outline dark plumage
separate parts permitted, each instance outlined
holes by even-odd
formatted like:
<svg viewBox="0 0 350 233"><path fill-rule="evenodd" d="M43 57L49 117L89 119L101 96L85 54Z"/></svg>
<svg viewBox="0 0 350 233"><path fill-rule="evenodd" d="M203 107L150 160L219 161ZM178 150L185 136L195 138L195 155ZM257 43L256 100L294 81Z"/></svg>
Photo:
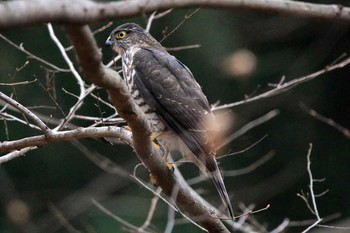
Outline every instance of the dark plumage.
<svg viewBox="0 0 350 233"><path fill-rule="evenodd" d="M215 119L212 113L207 99L189 69L173 56L172 56L147 32L136 24L127 23L115 28L111 33L106 42L115 51L122 56L123 74L131 94L135 101L145 113L153 133L164 132L156 139L160 144L168 150L177 150L185 157L197 165L201 171L212 178L223 202L227 208L231 218L233 218L233 212L227 192L220 172L215 159L215 146L213 142L217 128L215 123Z"/></svg>

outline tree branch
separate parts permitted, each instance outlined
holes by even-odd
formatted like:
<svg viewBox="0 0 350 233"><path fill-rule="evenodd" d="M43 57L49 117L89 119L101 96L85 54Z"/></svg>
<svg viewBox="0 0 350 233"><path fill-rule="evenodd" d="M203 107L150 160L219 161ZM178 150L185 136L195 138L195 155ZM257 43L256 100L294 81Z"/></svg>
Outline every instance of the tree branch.
<svg viewBox="0 0 350 233"><path fill-rule="evenodd" d="M0 99L17 109L27 117L33 121L36 126L37 126L45 133L46 137L49 137L51 133L51 131L47 125L38 117L27 108L10 97L1 92L0 93Z"/></svg>
<svg viewBox="0 0 350 233"><path fill-rule="evenodd" d="M256 96L243 100L229 104L219 105L221 106L213 107L212 110L215 111L233 107L244 104L271 97L285 92L305 82L311 81L312 80L316 78L325 73L338 69L340 69L350 64L350 57L347 58L334 64L328 66L323 69L305 76L291 80L291 81L284 83L284 79L282 78L281 82L278 84L274 86L276 87L272 89Z"/></svg>
<svg viewBox="0 0 350 233"><path fill-rule="evenodd" d="M245 10L250 10L308 18L343 22L350 23L350 8L339 5L335 5L317 4L286 0L282 1L266 0L185 0L136 0L100 3L87 0L77 0L73 1L67 0L54 1L42 0L24 1L26 0L17 0L19 1L0 2L0 29L51 22L58 23L85 23L94 22L97 20L108 20L118 18L124 18L151 12L158 10L166 10L172 8L188 8L193 7L216 8L222 8L234 10L240 9Z"/></svg>
<svg viewBox="0 0 350 233"><path fill-rule="evenodd" d="M135 105L125 84L117 72L104 66L101 61L101 53L88 26L72 25L66 25L66 31L74 46L83 72L86 79L93 82L97 85L105 88L109 94L111 100L118 112L126 121L132 130L133 136L133 142L134 148L138 156L147 168L157 179L165 194L170 197L174 189L178 190L178 195L174 198L177 204L193 216L199 218L201 222L209 232L229 232L219 219L212 216L211 211L205 204L201 202L197 195L192 193L176 180L174 176L169 170L157 150L155 150L150 139L150 133L149 126L145 120L143 112Z"/></svg>
<svg viewBox="0 0 350 233"><path fill-rule="evenodd" d="M17 140L0 142L0 153L5 152L22 149L26 147L37 146L43 146L49 144L53 142L57 143L58 142L76 140L74 139L91 138L114 137L119 138L123 141L128 142L126 143L131 144L131 134L126 130L122 128L114 126L107 126L103 127L96 127L80 128L72 130L66 131L52 131L49 141L45 135L41 135L37 136L27 137ZM0 165L2 162L0 156Z"/></svg>

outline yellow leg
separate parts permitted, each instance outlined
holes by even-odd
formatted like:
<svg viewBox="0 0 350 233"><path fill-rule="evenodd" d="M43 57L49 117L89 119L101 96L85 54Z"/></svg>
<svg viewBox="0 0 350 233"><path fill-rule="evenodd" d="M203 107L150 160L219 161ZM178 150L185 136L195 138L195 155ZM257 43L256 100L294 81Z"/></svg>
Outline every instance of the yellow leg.
<svg viewBox="0 0 350 233"><path fill-rule="evenodd" d="M168 163L167 160L169 152L170 151L166 148L162 147L161 148L157 140L158 137L162 135L165 131L159 131L161 132L153 133L151 134L150 139L151 140L153 145L159 152L160 149L163 153L163 159L167 166L170 172L171 170L172 174L174 172L174 168L172 163ZM159 186L158 180L156 176L155 177L152 173L148 176L150 177L150 182L155 186Z"/></svg>
<svg viewBox="0 0 350 233"><path fill-rule="evenodd" d="M155 140L164 133L164 131L159 131L161 132L153 133L152 133L150 137L153 142Z"/></svg>
<svg viewBox="0 0 350 233"><path fill-rule="evenodd" d="M124 125L126 126L123 126L123 128L129 131L133 131L132 130L128 125Z"/></svg>
<svg viewBox="0 0 350 233"><path fill-rule="evenodd" d="M158 151L162 149L161 148L157 140L158 137L164 133L162 130L161 132L153 133L151 134L150 139L152 141L153 145Z"/></svg>
<svg viewBox="0 0 350 233"><path fill-rule="evenodd" d="M159 186L158 180L156 176L155 176L151 173L150 172L149 176L151 184L153 184L155 186Z"/></svg>

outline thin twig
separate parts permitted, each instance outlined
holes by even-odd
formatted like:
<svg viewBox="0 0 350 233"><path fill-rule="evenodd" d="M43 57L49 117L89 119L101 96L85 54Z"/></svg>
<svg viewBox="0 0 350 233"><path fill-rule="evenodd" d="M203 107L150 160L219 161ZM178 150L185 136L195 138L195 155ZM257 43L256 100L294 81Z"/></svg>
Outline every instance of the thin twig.
<svg viewBox="0 0 350 233"><path fill-rule="evenodd" d="M134 171L132 177L145 188L155 195L159 197L162 200L169 206L175 210L177 213L178 211L178 209L163 197L151 188L140 179L136 176L136 172L138 167L144 164L139 163L141 164L136 165L134 169Z"/></svg>
<svg viewBox="0 0 350 233"><path fill-rule="evenodd" d="M105 25L93 31L92 33L95 35L105 30L113 25L113 21L108 22L106 25Z"/></svg>
<svg viewBox="0 0 350 233"><path fill-rule="evenodd" d="M317 206L316 198L314 193L313 184L313 177L311 169L311 154L313 146L311 142L309 145L309 149L307 155L307 170L309 177L309 187L310 195L312 203L312 211L316 217L317 219L315 222L302 232L302 233L306 233L307 232L311 229L315 227L319 223L323 220L322 219L319 214Z"/></svg>
<svg viewBox="0 0 350 233"><path fill-rule="evenodd" d="M13 115L9 114L5 112L1 112L0 115L5 119L8 121L14 121L20 123L29 127L33 129L40 130L42 129L36 125L29 123L28 122L17 117Z"/></svg>
<svg viewBox="0 0 350 233"><path fill-rule="evenodd" d="M31 119L34 123L36 125L44 132L46 136L49 136L51 132L50 131L49 127L43 122L42 122L40 118L39 118L27 108L18 102L1 92L0 93L0 99L1 99L18 110L22 113L27 117Z"/></svg>
<svg viewBox="0 0 350 233"><path fill-rule="evenodd" d="M233 176L237 176L250 173L260 167L268 161L272 159L275 155L275 151L271 151L269 152L261 158L256 161L252 164L244 168L238 169L236 170L224 171L224 176L227 177Z"/></svg>
<svg viewBox="0 0 350 233"><path fill-rule="evenodd" d="M104 171L111 174L114 174L127 179L132 180L130 177L130 173L127 171L122 167L113 161L97 152L88 148L83 144L80 142L76 140L71 140L71 144L80 151L93 163L98 167ZM131 138L131 133L130 136ZM131 139L129 142L130 143Z"/></svg>
<svg viewBox="0 0 350 233"><path fill-rule="evenodd" d="M345 231L349 231L350 229L350 227L344 227L334 226L328 225L318 224L317 226L319 227L332 229Z"/></svg>
<svg viewBox="0 0 350 233"><path fill-rule="evenodd" d="M237 151L221 155L216 155L216 159L219 160L226 157L240 154L244 153L249 150L256 146L258 144L265 139L268 135L264 135L263 137L258 140L247 147L239 151Z"/></svg>
<svg viewBox="0 0 350 233"><path fill-rule="evenodd" d="M156 195L152 198L150 208L148 212L147 216L143 224L138 228L138 232L139 231L146 229L151 223L151 221L154 215L157 205L159 198L159 197L160 196ZM161 188L158 188L156 192L156 193L160 195L161 191L162 191Z"/></svg>
<svg viewBox="0 0 350 233"><path fill-rule="evenodd" d="M247 174L255 170L271 159L275 156L275 152L273 151L271 151L258 160L251 164L246 167L239 169L235 170L223 171L223 173L225 177L227 176L229 177L238 176L242 175ZM209 178L203 175L199 175L199 176L189 179L186 181L189 185L193 185L204 181L208 179Z"/></svg>
<svg viewBox="0 0 350 233"><path fill-rule="evenodd" d="M276 88L272 89L254 97L249 98L244 100L229 104L213 107L212 110L215 111L223 109L235 107L240 105L249 103L266 98L268 98L285 92L305 82L311 81L312 80L318 77L323 74L327 73L334 70L342 68L350 64L350 57L348 57L348 58L338 63L333 65L327 66L323 69L308 75L290 81L283 84L277 85Z"/></svg>
<svg viewBox="0 0 350 233"><path fill-rule="evenodd" d="M173 11L173 8L171 8L163 12L161 12L154 16L154 19L159 19L169 14Z"/></svg>
<svg viewBox="0 0 350 233"><path fill-rule="evenodd" d="M313 183L313 177L311 169L311 157L312 147L313 147L311 143L309 144L309 148L307 156L307 169L309 176L309 188L312 202L314 213L315 211L315 217L316 215L317 219L320 219L320 216L318 212L317 204L314 192Z"/></svg>
<svg viewBox="0 0 350 233"><path fill-rule="evenodd" d="M48 204L48 208L50 211L56 218L60 223L67 231L69 233L82 233L74 227L64 216L62 212L52 203L51 202Z"/></svg>
<svg viewBox="0 0 350 233"><path fill-rule="evenodd" d="M52 26L50 22L47 25L50 37L56 45L61 53L62 56L69 67L69 68L76 80L78 84L80 89L79 98L75 105L71 107L69 112L67 116L63 122L53 130L59 130L63 128L67 122L69 122L71 118L80 107L83 101L83 100L87 95L87 94L93 90L91 88L87 90L85 88L85 83L75 68L72 62L68 56L65 50L65 49L55 34Z"/></svg>
<svg viewBox="0 0 350 233"><path fill-rule="evenodd" d="M147 25L146 26L145 31L149 32L152 24L153 22L154 17L156 13L156 11L154 11L149 17L147 21Z"/></svg>
<svg viewBox="0 0 350 233"><path fill-rule="evenodd" d="M251 121L238 130L233 134L227 137L217 148L218 149L219 149L225 146L237 138L243 135L250 130L255 127L266 122L266 121L270 120L279 114L279 110L275 109L256 119L252 121Z"/></svg>
<svg viewBox="0 0 350 233"><path fill-rule="evenodd" d="M40 80L41 79L38 79L38 83L41 88L45 91L51 100L60 112L61 112L62 116L66 117L66 115L63 110L61 106L58 103L55 98L48 89L44 86Z"/></svg>
<svg viewBox="0 0 350 233"><path fill-rule="evenodd" d="M285 232L287 227L288 227L289 222L289 218L288 220L287 218L283 220L283 222L274 229L268 233L278 233Z"/></svg>
<svg viewBox="0 0 350 233"><path fill-rule="evenodd" d="M162 42L176 31L186 22L195 14L201 9L199 8L198 8L194 10L191 14L187 16L188 15L185 15L182 21L172 30L168 33L167 32L159 42L162 43Z"/></svg>
<svg viewBox="0 0 350 233"><path fill-rule="evenodd" d="M20 156L22 156L26 154L28 152L32 150L34 150L38 148L38 146L34 146L32 147L28 147L18 150L15 151L7 154L0 157L0 164L7 162L16 158Z"/></svg>
<svg viewBox="0 0 350 233"><path fill-rule="evenodd" d="M166 47L166 50L169 51L178 51L190 49L199 48L202 46L199 44L194 44L192 45L179 46L175 47Z"/></svg>
<svg viewBox="0 0 350 233"><path fill-rule="evenodd" d="M95 199L91 199L92 203L99 209L104 213L109 216L111 217L118 222L129 229L133 230L137 232L138 228L138 227L128 222L114 214L107 209L103 206L97 201ZM147 233L147 231L142 230L141 232L143 233Z"/></svg>
<svg viewBox="0 0 350 233"><path fill-rule="evenodd" d="M56 66L37 56L24 49L23 45L22 44L19 46L0 33L0 38L1 38L7 42L7 43L24 53L28 55L29 57L30 58L38 61L56 71L63 72L70 72L70 70L68 69L64 69Z"/></svg>
<svg viewBox="0 0 350 233"><path fill-rule="evenodd" d="M344 127L336 122L332 119L324 116L315 111L315 110L308 107L303 103L300 103L299 106L306 112L311 116L321 121L334 128L343 134L345 137L350 138L350 130Z"/></svg>
<svg viewBox="0 0 350 233"><path fill-rule="evenodd" d="M56 143L62 141L70 141L75 139L90 138L115 137L127 142L132 145L131 132L122 128L114 126L106 126L104 127L98 127L78 128L73 130L63 131L52 131L49 138L45 135L33 136L11 141L6 141L0 142L0 152L5 152L22 149L26 147L37 146L43 146L54 142ZM0 163L2 161L0 156Z"/></svg>

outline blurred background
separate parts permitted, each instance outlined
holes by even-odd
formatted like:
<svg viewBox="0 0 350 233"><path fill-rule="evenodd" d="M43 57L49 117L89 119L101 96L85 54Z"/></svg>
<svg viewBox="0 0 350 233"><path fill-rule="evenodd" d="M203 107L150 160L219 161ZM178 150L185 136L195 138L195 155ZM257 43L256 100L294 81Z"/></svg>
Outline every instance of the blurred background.
<svg viewBox="0 0 350 233"><path fill-rule="evenodd" d="M226 136L230 136L250 122L273 110L280 111L277 116L253 128L231 142L220 151L220 155L244 151L218 160L225 175L225 182L232 199L236 215L242 214L242 206L254 205L255 210L270 204L270 209L255 214L252 218L261 224L261 232L269 232L288 218L291 222L284 232L302 232L315 218L297 193L308 192L309 179L306 168L306 155L312 142L311 167L314 178L325 180L314 183L315 194L329 191L316 199L320 216L328 220L324 224L350 227L350 145L348 136L310 115L305 109L312 109L346 128L350 129L350 66L328 73L279 95L216 112ZM257 12L200 9L161 43L170 50L168 51L189 67L206 94L210 103L219 105L237 102L272 89L271 84L278 84L283 77L286 82L323 69L350 53L350 31L348 25L335 22L318 21ZM146 218L154 195L137 183L130 175L139 161L128 145L118 144L110 145L99 140L86 139L78 142L69 142L47 145L0 166L0 233L40 232L127 232L124 227L92 204L92 198L98 201L116 215L137 226L142 225ZM52 117L46 121L52 125L75 103L76 98L67 92L78 94L79 88L71 73L50 71L0 38L0 83L38 80L30 84L17 86L0 86L0 90L40 114ZM1 33L18 45L22 44L25 49L59 67L68 68L57 48L50 38L45 24L30 27L9 29ZM191 15L196 9L176 9L169 14L153 22L150 32L158 40L173 29L187 16ZM0 141L13 140L40 133L20 123L6 120L0 115ZM104 47L104 42L112 29L116 26L126 22L136 22L145 28L147 21L147 16L113 21L113 26L95 35L96 40L101 48L105 65L115 56L110 49ZM97 98L88 97L78 114L105 118L114 112L100 102ZM166 225L168 207L159 200L150 228L157 232L163 232ZM221 206L220 199L211 182L207 180L193 186L206 199L215 206ZM198 170L193 164L184 164L179 168L186 178L190 179L200 175ZM172 232L202 232L198 228L179 220ZM65 48L70 46L62 26L54 25L55 32ZM234 171L254 166L262 159L266 159L265 163L239 176ZM148 174L142 166L137 169L138 177L148 182ZM93 92L103 100L109 99L103 89ZM171 51L172 47L200 45L196 48ZM88 126L92 122L76 120L71 123L77 126ZM109 22L97 22L90 25L93 30L98 29ZM349 4L344 1L317 1L324 3ZM69 50L69 54L78 69L73 50ZM311 232L333 232L316 228ZM76 229L70 229L68 222ZM22 118L19 114L8 112Z"/></svg>

